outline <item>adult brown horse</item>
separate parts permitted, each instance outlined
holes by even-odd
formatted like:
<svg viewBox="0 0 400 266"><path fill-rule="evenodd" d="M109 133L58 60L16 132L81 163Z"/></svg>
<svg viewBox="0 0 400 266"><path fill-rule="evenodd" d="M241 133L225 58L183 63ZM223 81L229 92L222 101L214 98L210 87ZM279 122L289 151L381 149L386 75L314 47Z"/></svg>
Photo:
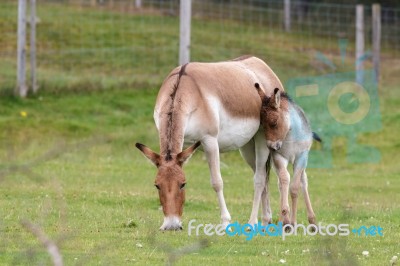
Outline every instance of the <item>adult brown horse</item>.
<svg viewBox="0 0 400 266"><path fill-rule="evenodd" d="M221 215L222 224L226 226L230 223L231 217L226 205L223 193L223 182L220 171L220 164L219 153L239 149L243 157L252 168L254 172L254 199L249 224L257 223L258 209L262 200L262 224L270 223L272 214L269 207L267 162L269 154L263 132L260 128L260 116L261 100L253 85L259 82L269 95L275 87L283 88L281 82L271 69L261 59L250 56L244 56L230 61L211 63L200 63L194 62L176 68L170 73L161 86L156 102L154 113L155 124L159 132L160 154L155 153L143 144L136 144L146 157L152 161L158 169L155 182L164 214L164 220L160 230L177 230L182 229L181 219L185 197L184 187L186 183L182 165L201 144L206 155L209 166L211 178L211 184L217 194ZM183 151L184 143L194 144Z"/></svg>

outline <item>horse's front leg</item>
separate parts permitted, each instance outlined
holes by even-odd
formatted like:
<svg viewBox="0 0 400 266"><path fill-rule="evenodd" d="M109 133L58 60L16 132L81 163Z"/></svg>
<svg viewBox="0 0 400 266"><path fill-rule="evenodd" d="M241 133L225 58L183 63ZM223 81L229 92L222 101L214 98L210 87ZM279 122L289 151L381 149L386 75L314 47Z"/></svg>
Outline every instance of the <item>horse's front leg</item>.
<svg viewBox="0 0 400 266"><path fill-rule="evenodd" d="M216 137L210 136L206 136L208 137L203 138L202 143L207 159L209 165L210 173L210 177L211 184L217 195L219 205L221 213L221 220L224 227L225 227L231 222L231 217L226 205L223 193L223 182L220 171L219 145Z"/></svg>
<svg viewBox="0 0 400 266"><path fill-rule="evenodd" d="M263 223L265 222L264 220L271 220L271 217L269 217L271 213L270 211L268 189L266 182L266 163L268 159L269 154L269 150L267 147L265 138L262 132L260 130L254 138L255 140L255 163L254 186L254 194L252 210L251 215L249 220L249 224L257 224L258 211L260 206L261 199L263 199Z"/></svg>

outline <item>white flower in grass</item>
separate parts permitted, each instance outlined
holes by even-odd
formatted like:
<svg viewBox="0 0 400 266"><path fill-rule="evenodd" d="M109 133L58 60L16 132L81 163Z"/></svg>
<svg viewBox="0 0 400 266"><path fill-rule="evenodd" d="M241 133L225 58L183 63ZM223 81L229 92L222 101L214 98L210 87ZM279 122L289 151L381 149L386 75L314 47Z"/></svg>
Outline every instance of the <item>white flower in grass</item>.
<svg viewBox="0 0 400 266"><path fill-rule="evenodd" d="M143 245L139 243L138 244L137 242L136 247L141 248L143 247Z"/></svg>
<svg viewBox="0 0 400 266"><path fill-rule="evenodd" d="M280 259L280 261L279 262L283 264L287 262L286 261L285 259Z"/></svg>
<svg viewBox="0 0 400 266"><path fill-rule="evenodd" d="M369 255L369 251L364 251L363 250L362 255L368 257Z"/></svg>
<svg viewBox="0 0 400 266"><path fill-rule="evenodd" d="M390 264L391 266L396 265L397 261L398 261L398 257L397 256L393 256L391 260L390 259Z"/></svg>

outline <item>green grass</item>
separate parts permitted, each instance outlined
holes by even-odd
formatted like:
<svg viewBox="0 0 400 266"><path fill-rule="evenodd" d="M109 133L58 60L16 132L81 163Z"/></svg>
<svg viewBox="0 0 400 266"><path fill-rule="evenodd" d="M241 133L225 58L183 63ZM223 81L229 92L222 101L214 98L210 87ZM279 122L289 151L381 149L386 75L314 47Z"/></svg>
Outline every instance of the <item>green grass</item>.
<svg viewBox="0 0 400 266"><path fill-rule="evenodd" d="M143 49L145 55L130 63L122 57L110 58L92 58L86 53L54 55L43 53L48 63L40 66L42 91L37 96L23 99L2 95L0 101L0 264L50 264L50 258L34 236L21 225L21 221L28 220L39 225L50 238L57 240L66 265L164 264L179 250L207 241L207 246L177 257L177 265L199 264L220 265L230 264L237 265L280 264L280 259L285 259L288 265L388 265L393 255L399 256L400 220L400 168L397 158L400 145L397 133L400 129L400 93L398 89L400 64L398 59L384 59L382 67L382 82L379 89L382 126L381 132L360 135L360 140L380 149L382 160L375 164L348 164L345 159L347 139L336 138L333 145L334 165L329 169L308 169L310 195L318 220L326 224L348 223L351 227L379 225L384 229L384 237L367 237L363 236L331 237L292 236L283 241L279 238L259 236L248 242L245 237L187 236L187 222L193 218L199 223L219 223L219 212L216 196L210 185L207 163L202 152L197 152L185 167L187 182L186 201L183 220L184 230L180 232L158 232L163 219L153 181L156 170L133 145L139 141L158 151L158 139L152 115L159 84L175 64L177 42L163 42L175 38L177 19L157 16L131 16L126 23L141 21L141 28L149 27L149 39L174 52L155 58L151 56L157 49ZM319 74L309 64L312 52L297 52L293 43L302 39L277 33L255 35L259 29L232 24L223 39L218 37L213 30L218 23L195 21L194 28L197 32L193 55L197 61L225 60L241 53L260 52L285 83L291 77ZM246 223L250 214L253 194L252 173L236 151L221 155L226 201L233 220ZM56 32L45 20L46 16L58 16L61 12L57 6L42 6L43 38L48 46L61 45ZM11 57L0 62L0 91L10 89L14 81ZM90 29L89 22L103 20L101 12L87 12L81 29L92 32L103 31L102 35L113 34L111 28ZM270 182L272 208L276 222L279 206L276 176L272 174ZM11 15L4 11L16 6L2 3L0 23L10 26ZM305 206L301 200L297 221L306 224ZM67 15L63 16L73 24L74 7L63 8ZM129 39L116 36L114 45L122 48ZM350 59L339 71L351 69ZM339 55L330 54L335 63L340 62ZM125 21L122 14L114 14L114 19ZM79 46L75 38L67 47ZM73 28L67 28L68 36L74 36ZM215 43L215 49L208 49L206 44ZM155 70L153 60L158 60L159 68ZM370 251L369 258L362 255L364 250ZM6 38L0 40L1 44L9 42ZM90 37L82 42L92 43ZM156 28L161 22L165 28ZM313 49L324 51L322 46ZM272 38L281 40L274 44ZM137 39L145 38L143 33ZM134 78L128 78L132 71Z"/></svg>

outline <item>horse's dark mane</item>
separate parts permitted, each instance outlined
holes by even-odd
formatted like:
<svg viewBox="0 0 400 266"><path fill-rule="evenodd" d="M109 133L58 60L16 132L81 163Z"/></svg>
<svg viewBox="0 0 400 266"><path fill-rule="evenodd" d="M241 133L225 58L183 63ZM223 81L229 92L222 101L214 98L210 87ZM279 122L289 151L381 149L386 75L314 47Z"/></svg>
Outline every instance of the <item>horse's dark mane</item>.
<svg viewBox="0 0 400 266"><path fill-rule="evenodd" d="M286 92L281 92L281 98L287 99L290 105L291 104L293 106L302 120L304 124L310 125L309 121L306 116L304 110L297 104L295 102Z"/></svg>
<svg viewBox="0 0 400 266"><path fill-rule="evenodd" d="M172 146L172 142L171 140L173 132L173 125L174 105L176 95L181 79L182 76L185 75L185 70L188 63L187 63L182 66L181 67L176 81L173 87L171 94L170 93L171 103L169 108L169 112L167 113L168 117L167 134L167 148L165 160L168 161L172 160L172 154L171 156L172 149L171 144Z"/></svg>

